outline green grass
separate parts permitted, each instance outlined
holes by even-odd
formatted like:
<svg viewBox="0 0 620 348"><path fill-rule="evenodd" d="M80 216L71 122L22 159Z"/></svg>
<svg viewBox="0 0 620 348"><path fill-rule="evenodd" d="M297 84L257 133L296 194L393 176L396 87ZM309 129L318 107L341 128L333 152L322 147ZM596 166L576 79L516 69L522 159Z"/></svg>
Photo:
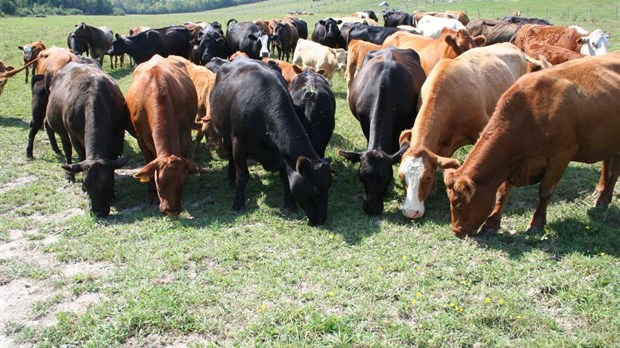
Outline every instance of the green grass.
<svg viewBox="0 0 620 348"><path fill-rule="evenodd" d="M449 205L440 179L437 192L428 200L426 216L417 222L404 220L399 210L404 191L398 182L391 186L386 198L385 213L379 217L367 217L361 210L362 186L357 177L358 167L347 164L337 154L338 149L363 150L366 142L345 101L346 87L341 73L333 79L337 100L336 129L326 155L333 157L334 181L330 194L328 223L324 226L310 228L302 212L282 216L282 189L278 176L253 165L247 191L247 209L239 215L230 211L234 193L227 180L225 160L198 161L212 170L208 174L190 178L181 198L184 210L178 218L163 217L145 201L146 187L128 175L119 175L116 188L119 197L108 219L98 220L87 215L88 203L78 184L66 184L60 165L63 159L52 152L46 135L40 131L35 142L34 161L24 159L30 113L30 91L21 74L10 80L0 100L0 245L6 251L18 234L24 253L2 257L0 264L0 293L20 278L49 290L49 295L29 305L30 323L6 319L0 332L28 345L55 347L64 345L93 347L154 345L229 346L500 347L620 346L620 207L617 191L609 209L594 209L591 194L598 179L601 165L570 164L549 207L547 229L537 233L525 233L537 200L536 187L515 188L499 233L464 239L455 239L449 228ZM270 18L283 16L291 8L316 12L306 18L311 27L318 18L369 8L377 10L375 1L288 1L266 2L210 12L159 16L0 18L0 60L20 66L17 45L41 38L48 45L65 46L66 35L78 21L107 26L122 34L135 25L163 26L184 21ZM558 24L578 23L588 29L602 27L612 34L610 49L619 49L620 26L616 11L619 2L595 1L591 21L588 4L570 0L561 7L540 1L464 1L424 8L430 10L467 9L471 16L500 17L517 7L531 16L545 17ZM128 168L139 168L144 162L134 138L126 137ZM58 306L90 294L101 294L101 301L86 303L79 311L57 310ZM131 68L110 71L107 58L103 64L126 92L131 80ZM393 7L412 10L423 1L389 1ZM36 320L51 316L53 325L41 326ZM463 159L468 151L462 149L457 156Z"/></svg>

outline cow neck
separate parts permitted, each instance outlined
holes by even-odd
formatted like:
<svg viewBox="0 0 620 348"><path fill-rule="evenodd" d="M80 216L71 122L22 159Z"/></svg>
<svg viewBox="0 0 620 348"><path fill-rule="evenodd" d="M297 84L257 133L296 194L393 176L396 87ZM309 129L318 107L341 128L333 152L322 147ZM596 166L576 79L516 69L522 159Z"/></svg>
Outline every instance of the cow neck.
<svg viewBox="0 0 620 348"><path fill-rule="evenodd" d="M170 98L162 98L161 103L156 103L152 102L148 103L149 107L154 109L149 114L155 117L148 117L149 125L151 130L156 153L156 157L167 156L172 154L181 155L180 135L178 123L174 116L174 108L172 107Z"/></svg>
<svg viewBox="0 0 620 348"><path fill-rule="evenodd" d="M380 110L391 110L393 107L389 105L381 107L375 104L371 113L371 119L369 131L369 136L367 150L369 151L374 149L381 150L385 152L389 152L393 150L392 148L394 144L393 131L394 126L392 117L381 117L382 111Z"/></svg>
<svg viewBox="0 0 620 348"><path fill-rule="evenodd" d="M314 160L319 158L312 146L304 128L295 113L292 102L290 102L290 107L286 108L289 112L278 111L273 113L268 119L272 121L268 123L268 132L272 133L276 137L275 142L280 153L288 160L289 164L294 164L300 156L304 156L310 159Z"/></svg>
<svg viewBox="0 0 620 348"><path fill-rule="evenodd" d="M87 160L99 159L114 159L119 155L114 153L115 149L113 145L115 140L120 136L114 132L118 133L118 125L114 123L111 118L114 114L114 110L110 110L109 105L97 105L99 100L94 100L89 107L91 110L85 110L85 123L84 136L85 156ZM95 110L97 110L98 116L95 115Z"/></svg>

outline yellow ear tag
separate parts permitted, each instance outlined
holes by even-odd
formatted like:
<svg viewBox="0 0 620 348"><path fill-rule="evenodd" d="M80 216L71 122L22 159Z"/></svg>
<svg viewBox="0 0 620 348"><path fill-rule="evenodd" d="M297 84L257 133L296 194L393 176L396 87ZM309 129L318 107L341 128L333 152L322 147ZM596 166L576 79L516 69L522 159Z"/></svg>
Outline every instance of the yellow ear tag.
<svg viewBox="0 0 620 348"><path fill-rule="evenodd" d="M140 176L139 179L140 182L143 183L148 182L150 181L150 177L148 176Z"/></svg>

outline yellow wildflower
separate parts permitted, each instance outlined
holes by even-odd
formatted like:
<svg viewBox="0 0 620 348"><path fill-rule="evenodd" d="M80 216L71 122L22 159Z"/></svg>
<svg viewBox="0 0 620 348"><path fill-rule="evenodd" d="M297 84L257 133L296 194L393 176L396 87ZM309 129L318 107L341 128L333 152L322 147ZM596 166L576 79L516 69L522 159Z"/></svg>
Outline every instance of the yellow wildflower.
<svg viewBox="0 0 620 348"><path fill-rule="evenodd" d="M411 302L412 304L416 304L417 302L417 300L416 299L412 299Z"/></svg>
<svg viewBox="0 0 620 348"><path fill-rule="evenodd" d="M501 305L505 304L505 300L504 299L500 299L498 302L499 305Z"/></svg>
<svg viewBox="0 0 620 348"><path fill-rule="evenodd" d="M329 234L328 237L329 240L333 240L334 238L334 234Z"/></svg>
<svg viewBox="0 0 620 348"><path fill-rule="evenodd" d="M329 297L334 297L335 296L335 292L333 291L329 291L328 294Z"/></svg>
<svg viewBox="0 0 620 348"><path fill-rule="evenodd" d="M263 303L264 304L262 304L258 307L257 312L260 313L266 310L267 309L267 305Z"/></svg>
<svg viewBox="0 0 620 348"><path fill-rule="evenodd" d="M405 261L409 258L408 257L407 255L403 255L402 258L403 261Z"/></svg>
<svg viewBox="0 0 620 348"><path fill-rule="evenodd" d="M419 290L417 293L416 291L416 296L417 298L421 298L422 296L422 294Z"/></svg>
<svg viewBox="0 0 620 348"><path fill-rule="evenodd" d="M455 307L455 303L450 303L449 306L451 307Z"/></svg>
<svg viewBox="0 0 620 348"><path fill-rule="evenodd" d="M489 303L491 302L491 299L488 297L487 296L484 300L484 302L488 304Z"/></svg>
<svg viewBox="0 0 620 348"><path fill-rule="evenodd" d="M600 255L600 256L604 256L607 254L605 252L601 252Z"/></svg>

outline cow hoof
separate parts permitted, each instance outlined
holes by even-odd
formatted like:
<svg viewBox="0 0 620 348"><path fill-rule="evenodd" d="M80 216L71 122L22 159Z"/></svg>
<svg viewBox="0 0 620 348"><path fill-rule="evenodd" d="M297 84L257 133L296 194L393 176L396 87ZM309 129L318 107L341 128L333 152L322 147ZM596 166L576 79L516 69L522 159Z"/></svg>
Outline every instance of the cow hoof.
<svg viewBox="0 0 620 348"><path fill-rule="evenodd" d="M543 228L536 226L531 226L527 229L526 233L531 233L533 234L541 232L543 229Z"/></svg>

